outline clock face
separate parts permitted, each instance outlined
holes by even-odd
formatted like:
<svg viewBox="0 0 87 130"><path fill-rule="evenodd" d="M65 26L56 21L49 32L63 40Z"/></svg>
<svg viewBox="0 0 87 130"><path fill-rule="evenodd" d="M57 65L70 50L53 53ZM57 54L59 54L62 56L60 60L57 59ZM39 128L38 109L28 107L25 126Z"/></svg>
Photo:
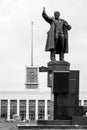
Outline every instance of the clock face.
<svg viewBox="0 0 87 130"><path fill-rule="evenodd" d="M34 76L34 72L30 72L30 75L31 77Z"/></svg>
<svg viewBox="0 0 87 130"><path fill-rule="evenodd" d="M32 78L36 76L36 74L34 69L30 69L29 71L28 69L27 75L31 77Z"/></svg>
<svg viewBox="0 0 87 130"><path fill-rule="evenodd" d="M27 71L27 81L30 82L37 82L37 69L35 68L28 68Z"/></svg>

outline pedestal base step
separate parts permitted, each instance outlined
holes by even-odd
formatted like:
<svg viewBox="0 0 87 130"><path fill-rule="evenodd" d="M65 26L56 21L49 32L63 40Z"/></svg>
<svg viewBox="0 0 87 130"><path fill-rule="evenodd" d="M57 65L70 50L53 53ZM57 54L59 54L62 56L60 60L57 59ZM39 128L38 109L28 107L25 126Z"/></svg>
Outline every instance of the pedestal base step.
<svg viewBox="0 0 87 130"><path fill-rule="evenodd" d="M78 116L74 116L73 115L72 120L38 120L36 124L27 123L23 125L24 124L21 124L17 125L18 130L27 130L25 129L30 130L43 130L41 129L46 130L55 130L60 129L58 130L65 129L63 130L67 129L66 130L72 129L73 130L78 129L79 130L83 129L87 129L87 117Z"/></svg>
<svg viewBox="0 0 87 130"><path fill-rule="evenodd" d="M70 120L37 120L37 124L40 125L71 125L72 123L72 121Z"/></svg>
<svg viewBox="0 0 87 130"><path fill-rule="evenodd" d="M22 125L20 125L16 128L19 130L66 130L64 129L68 130L72 129L71 130L79 129L77 130L81 130L84 129L82 130L86 129L87 130L87 124L86 126L82 125L38 125L34 126L24 125L26 126Z"/></svg>

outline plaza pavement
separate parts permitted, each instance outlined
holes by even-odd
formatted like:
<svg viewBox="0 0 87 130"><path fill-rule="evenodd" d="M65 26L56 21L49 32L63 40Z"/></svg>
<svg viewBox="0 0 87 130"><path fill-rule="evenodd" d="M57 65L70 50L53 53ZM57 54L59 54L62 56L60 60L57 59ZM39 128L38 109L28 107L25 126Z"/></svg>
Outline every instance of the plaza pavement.
<svg viewBox="0 0 87 130"><path fill-rule="evenodd" d="M0 130L18 130L17 127L18 124L24 125L25 123L26 125L26 122L24 123L13 122L11 123L0 123ZM37 123L27 123L28 125L35 125Z"/></svg>
<svg viewBox="0 0 87 130"><path fill-rule="evenodd" d="M17 130L17 123L0 123L0 130Z"/></svg>

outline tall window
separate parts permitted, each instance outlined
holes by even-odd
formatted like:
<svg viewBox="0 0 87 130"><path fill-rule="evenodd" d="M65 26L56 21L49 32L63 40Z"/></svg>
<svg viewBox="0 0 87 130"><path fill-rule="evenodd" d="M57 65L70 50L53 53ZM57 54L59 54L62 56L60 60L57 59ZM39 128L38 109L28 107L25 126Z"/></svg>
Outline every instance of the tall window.
<svg viewBox="0 0 87 130"><path fill-rule="evenodd" d="M38 119L40 120L44 120L45 118L45 100L38 100Z"/></svg>
<svg viewBox="0 0 87 130"><path fill-rule="evenodd" d="M87 100L84 100L84 106L87 106Z"/></svg>
<svg viewBox="0 0 87 130"><path fill-rule="evenodd" d="M20 100L20 116L21 120L24 120L26 117L26 100Z"/></svg>
<svg viewBox="0 0 87 130"><path fill-rule="evenodd" d="M82 101L80 99L79 101L79 106L83 105L82 104Z"/></svg>
<svg viewBox="0 0 87 130"><path fill-rule="evenodd" d="M48 119L50 119L51 106L51 101L49 99L47 102L47 111Z"/></svg>
<svg viewBox="0 0 87 130"><path fill-rule="evenodd" d="M35 120L35 112L36 104L35 106L36 102L35 100L29 100L29 119L31 120Z"/></svg>
<svg viewBox="0 0 87 130"><path fill-rule="evenodd" d="M17 114L17 100L11 100L10 103L10 119L13 119L13 115Z"/></svg>
<svg viewBox="0 0 87 130"><path fill-rule="evenodd" d="M3 119L7 119L7 111L8 101L6 100L1 100L1 118Z"/></svg>

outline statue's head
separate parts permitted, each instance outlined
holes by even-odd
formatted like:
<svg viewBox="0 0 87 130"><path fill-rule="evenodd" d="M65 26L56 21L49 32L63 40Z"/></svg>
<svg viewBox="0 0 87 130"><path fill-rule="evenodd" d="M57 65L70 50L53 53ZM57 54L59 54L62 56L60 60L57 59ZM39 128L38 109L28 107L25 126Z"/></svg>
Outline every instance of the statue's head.
<svg viewBox="0 0 87 130"><path fill-rule="evenodd" d="M60 12L59 11L55 11L54 14L55 19L58 19L60 15Z"/></svg>

